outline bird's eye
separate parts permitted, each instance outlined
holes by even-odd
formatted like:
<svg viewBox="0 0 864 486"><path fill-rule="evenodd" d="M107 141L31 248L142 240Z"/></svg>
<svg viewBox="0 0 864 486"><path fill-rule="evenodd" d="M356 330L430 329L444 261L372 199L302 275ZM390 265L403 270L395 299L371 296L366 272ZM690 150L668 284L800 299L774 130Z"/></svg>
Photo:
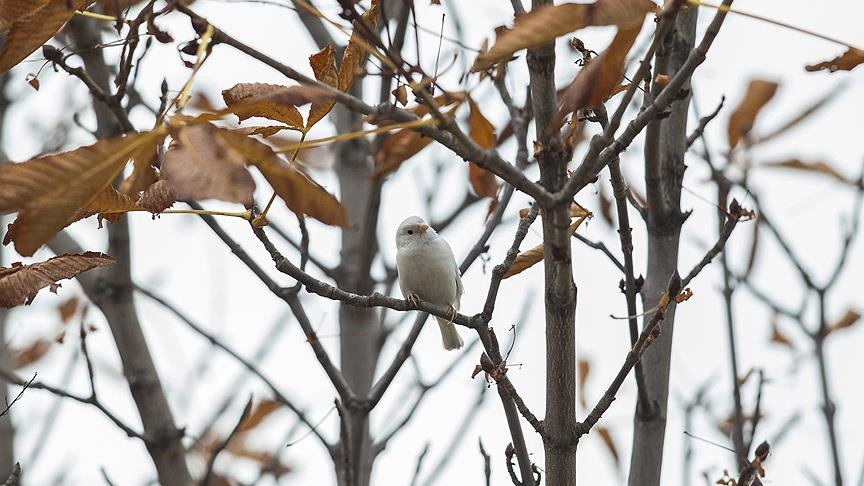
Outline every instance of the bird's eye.
<svg viewBox="0 0 864 486"><path fill-rule="evenodd" d="M413 230L409 230L406 232L410 235L413 235L414 231Z"/></svg>

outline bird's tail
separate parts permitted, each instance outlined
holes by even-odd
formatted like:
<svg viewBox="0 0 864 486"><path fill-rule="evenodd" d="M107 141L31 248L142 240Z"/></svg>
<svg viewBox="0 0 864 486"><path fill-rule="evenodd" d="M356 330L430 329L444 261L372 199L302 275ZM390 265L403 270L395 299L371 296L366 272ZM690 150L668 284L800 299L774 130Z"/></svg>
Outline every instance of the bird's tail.
<svg viewBox="0 0 864 486"><path fill-rule="evenodd" d="M436 317L438 322L442 338L443 345L446 350L452 350L461 348L463 345L463 341L458 332L454 323L444 318Z"/></svg>

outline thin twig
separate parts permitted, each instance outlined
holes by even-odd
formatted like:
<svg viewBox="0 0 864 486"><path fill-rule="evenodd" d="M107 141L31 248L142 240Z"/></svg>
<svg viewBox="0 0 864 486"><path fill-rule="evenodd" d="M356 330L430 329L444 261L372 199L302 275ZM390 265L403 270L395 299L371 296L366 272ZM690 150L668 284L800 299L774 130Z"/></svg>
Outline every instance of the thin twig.
<svg viewBox="0 0 864 486"><path fill-rule="evenodd" d="M251 410L253 402L253 397L250 396L236 424L226 438L215 447L211 454L206 467L206 471L203 479L200 484L203 486L210 486L210 484L217 456L225 449L236 435L240 429Z"/></svg>

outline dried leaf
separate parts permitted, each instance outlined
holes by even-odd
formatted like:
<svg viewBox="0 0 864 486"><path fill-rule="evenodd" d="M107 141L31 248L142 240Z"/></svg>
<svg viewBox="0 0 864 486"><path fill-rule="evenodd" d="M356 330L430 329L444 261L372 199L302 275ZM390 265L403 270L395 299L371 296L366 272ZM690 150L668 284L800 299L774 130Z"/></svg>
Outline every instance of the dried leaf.
<svg viewBox="0 0 864 486"><path fill-rule="evenodd" d="M569 114L583 108L598 105L611 95L622 77L625 58L632 47L641 29L641 23L633 28L619 30L608 48L588 63L576 76L564 92L559 111L552 123L552 131L559 129L563 124L564 118Z"/></svg>
<svg viewBox="0 0 864 486"><path fill-rule="evenodd" d="M403 107L407 105L408 101L407 93L407 89L405 85L400 85L390 92L393 94L396 101L400 103Z"/></svg>
<svg viewBox="0 0 864 486"><path fill-rule="evenodd" d="M97 214L103 216L113 214L120 214L124 212L138 210L142 209L128 196L118 191L111 186L109 186L99 193L78 211L71 219L68 224Z"/></svg>
<svg viewBox="0 0 864 486"><path fill-rule="evenodd" d="M482 71L500 61L509 59L516 51L527 48L536 47L550 42L560 36L588 26L598 26L617 25L623 30L640 30L646 14L656 10L656 5L648 0L599 0L592 4L581 4L569 3L541 7L518 17L513 28L499 36L492 48L487 52L479 54L472 67L472 71Z"/></svg>
<svg viewBox="0 0 864 486"><path fill-rule="evenodd" d="M146 146L132 156L133 170L130 176L121 182L117 189L127 195L137 194L145 189L158 180L156 169L158 153L158 145Z"/></svg>
<svg viewBox="0 0 864 486"><path fill-rule="evenodd" d="M730 148L734 148L737 144L742 136L746 135L753 127L755 121L760 111L774 96L778 87L777 82L762 80L752 80L749 84L746 94L739 104L730 115L727 131L729 144Z"/></svg>
<svg viewBox="0 0 864 486"><path fill-rule="evenodd" d="M330 99L331 95L319 88L310 86L285 86L261 83L240 83L229 89L222 91L223 99L231 112L237 115L240 121L253 117L261 117L281 122L298 130L303 130L304 125L302 116L295 106Z"/></svg>
<svg viewBox="0 0 864 486"><path fill-rule="evenodd" d="M496 142L496 133L494 125L484 116L475 102L469 97L468 101L470 109L469 120L469 133L471 138L481 147L485 149L490 149L494 147ZM479 197L495 197L498 188L498 184L494 174L483 169L472 162L469 165L469 180L474 191Z"/></svg>
<svg viewBox="0 0 864 486"><path fill-rule="evenodd" d="M750 379L754 372L754 368L750 368L744 376L738 378L737 382L739 386L742 385L746 384L746 382Z"/></svg>
<svg viewBox="0 0 864 486"><path fill-rule="evenodd" d="M375 155L375 163L376 167L374 172L373 177L379 180L397 170L403 162L409 159L418 153L432 142L432 139L424 136L415 130L407 129L403 129L392 134L385 138Z"/></svg>
<svg viewBox="0 0 864 486"><path fill-rule="evenodd" d="M100 141L93 145L58 154L41 157L17 164L10 164L0 167L0 213L19 211L15 224L15 235L7 235L6 240L12 239L18 252L26 257L31 255L69 222L73 215L97 194L104 190L121 171L131 156L143 148L159 143L164 136L160 131L129 134L125 136Z"/></svg>
<svg viewBox="0 0 864 486"><path fill-rule="evenodd" d="M269 398L258 403L242 422L238 428L238 434L246 433L259 425L273 412L283 405L278 402Z"/></svg>
<svg viewBox="0 0 864 486"><path fill-rule="evenodd" d="M828 326L825 332L826 335L834 331L850 327L857 323L861 319L861 314L857 311L853 309L848 309L841 319L834 323Z"/></svg>
<svg viewBox="0 0 864 486"><path fill-rule="evenodd" d="M51 347L53 341L38 339L23 349L16 349L12 350L11 365L15 370L25 367L34 363L43 357Z"/></svg>
<svg viewBox="0 0 864 486"><path fill-rule="evenodd" d="M333 87L339 88L339 73L336 66L335 56L333 48L328 44L319 52L310 56L309 61L314 73L316 79L321 82ZM335 104L335 100L326 100L324 101L314 102L310 108L308 118L305 127L305 131L310 130L312 126L325 117L332 109Z"/></svg>
<svg viewBox="0 0 864 486"><path fill-rule="evenodd" d="M796 158L787 160L762 164L763 167L774 168L785 168L817 173L829 176L839 181L852 185L857 185L857 183L848 179L827 163L821 161L813 162L806 162Z"/></svg>
<svg viewBox="0 0 864 486"><path fill-rule="evenodd" d="M174 193L170 184L165 180L160 180L152 185L144 191L138 200L137 205L154 214L160 213L166 209L170 208L176 200Z"/></svg>
<svg viewBox="0 0 864 486"><path fill-rule="evenodd" d="M356 80L362 73L367 59L369 55L368 48L368 43L364 40L363 29L355 23L352 34L344 51L338 75L339 80L338 85L340 91L347 92ZM374 28L378 20L378 0L372 0L370 8L362 16L368 25Z"/></svg>
<svg viewBox="0 0 864 486"><path fill-rule="evenodd" d="M79 307L79 302L78 298L74 296L64 301L58 308L58 311L62 322L65 323L69 321L73 317L77 311Z"/></svg>
<svg viewBox="0 0 864 486"><path fill-rule="evenodd" d="M347 215L344 208L334 196L295 167L286 163L267 145L254 139L223 130L222 138L251 164L256 166L271 185L278 196L283 199L289 209L297 214L307 215L325 224L343 227L348 226Z"/></svg>
<svg viewBox="0 0 864 486"><path fill-rule="evenodd" d="M585 392L585 384L591 368L590 362L584 359L578 359L578 389L579 387L578 397L581 407L587 409L588 407Z"/></svg>
<svg viewBox="0 0 864 486"><path fill-rule="evenodd" d="M522 272L527 269L543 260L544 254L544 246L542 243L533 248L524 252L519 254L514 261L513 265L508 269L503 278L505 279ZM587 216L579 218L570 224L569 231L571 235L575 233L578 228Z"/></svg>
<svg viewBox="0 0 864 486"><path fill-rule="evenodd" d="M39 290L46 287L50 287L51 291L56 293L56 289L60 287L59 280L71 278L85 271L114 263L113 257L97 252L87 252L83 254L66 254L52 258L46 261L27 265L19 263L13 263L11 268L0 267L0 307L12 307L32 302Z"/></svg>
<svg viewBox="0 0 864 486"><path fill-rule="evenodd" d="M864 51L849 47L847 51L833 59L815 64L805 66L805 71L812 72L823 70L827 70L832 73L841 70L850 71L859 65L864 64Z"/></svg>
<svg viewBox="0 0 864 486"><path fill-rule="evenodd" d="M794 351L795 347L794 344L782 333L779 327L779 317L776 313L772 316L771 323L771 334L770 341L788 348Z"/></svg>
<svg viewBox="0 0 864 486"><path fill-rule="evenodd" d="M596 426L592 431L598 434L615 462L616 466L620 466L620 457L616 446L614 441L608 428L604 426Z"/></svg>
<svg viewBox="0 0 864 486"><path fill-rule="evenodd" d="M217 199L232 202L238 202L248 207L252 205L255 183L247 169L245 158L227 143L224 136L231 133L210 124L181 127L174 135L174 142L167 152L162 168L163 177L168 181L177 199ZM242 135L230 134L239 137Z"/></svg>
<svg viewBox="0 0 864 486"><path fill-rule="evenodd" d="M83 10L92 2L84 0L46 0L38 1L6 0L0 4L0 31L8 30L0 54L0 73L6 72L44 44L70 19L76 9Z"/></svg>

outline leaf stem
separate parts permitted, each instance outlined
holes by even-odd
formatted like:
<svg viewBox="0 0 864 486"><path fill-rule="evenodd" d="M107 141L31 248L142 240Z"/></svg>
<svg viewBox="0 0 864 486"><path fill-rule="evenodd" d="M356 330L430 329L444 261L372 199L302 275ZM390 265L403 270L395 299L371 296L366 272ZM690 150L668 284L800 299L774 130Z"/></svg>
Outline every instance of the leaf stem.
<svg viewBox="0 0 864 486"><path fill-rule="evenodd" d="M251 211L234 212L188 209L169 209L155 214L190 214L207 215L233 217L241 218L248 221L252 219ZM132 209L118 210L100 211L100 214L117 214L135 212L150 212L143 208L134 208Z"/></svg>
<svg viewBox="0 0 864 486"><path fill-rule="evenodd" d="M727 6L708 3L700 0L687 0L688 3L692 5L708 7L724 12L728 12L762 21L802 33L831 42L842 45L848 48L862 50L862 49L844 41L822 34L799 27L758 15L733 9Z"/></svg>
<svg viewBox="0 0 864 486"><path fill-rule="evenodd" d="M89 11L83 11L79 10L74 12L74 14L99 20L115 22L119 20L124 23L129 24L130 20L121 16L120 18L112 16Z"/></svg>

